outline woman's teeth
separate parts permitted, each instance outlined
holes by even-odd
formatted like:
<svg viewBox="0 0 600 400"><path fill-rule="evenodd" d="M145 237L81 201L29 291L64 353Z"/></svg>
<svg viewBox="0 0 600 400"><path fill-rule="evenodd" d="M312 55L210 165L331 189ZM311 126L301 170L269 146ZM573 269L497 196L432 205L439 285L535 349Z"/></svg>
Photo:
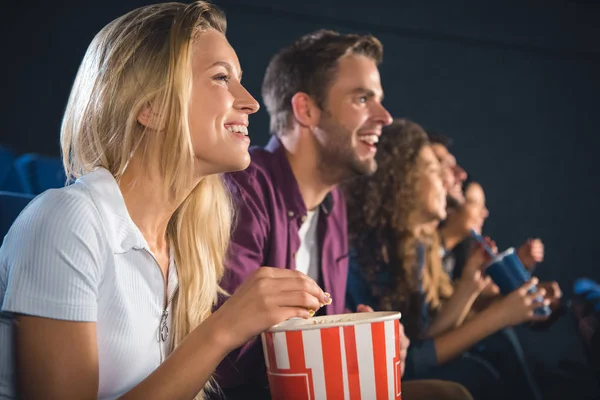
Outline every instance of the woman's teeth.
<svg viewBox="0 0 600 400"><path fill-rule="evenodd" d="M248 136L248 130L246 126L242 125L227 125L226 128L228 130L231 132L236 133L240 133L246 136Z"/></svg>

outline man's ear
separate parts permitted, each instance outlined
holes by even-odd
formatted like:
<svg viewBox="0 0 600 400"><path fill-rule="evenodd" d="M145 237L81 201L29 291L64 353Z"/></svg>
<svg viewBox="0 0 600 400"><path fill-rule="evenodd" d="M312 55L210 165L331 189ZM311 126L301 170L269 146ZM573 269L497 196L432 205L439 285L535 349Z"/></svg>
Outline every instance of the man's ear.
<svg viewBox="0 0 600 400"><path fill-rule="evenodd" d="M160 122L159 119L159 115L154 109L152 103L147 103L142 110L138 116L137 119L138 122L147 128L158 131L163 129L164 127L159 126Z"/></svg>
<svg viewBox="0 0 600 400"><path fill-rule="evenodd" d="M295 118L299 124L305 127L314 127L318 125L321 111L320 109L309 95L303 92L297 92L291 99L292 108Z"/></svg>

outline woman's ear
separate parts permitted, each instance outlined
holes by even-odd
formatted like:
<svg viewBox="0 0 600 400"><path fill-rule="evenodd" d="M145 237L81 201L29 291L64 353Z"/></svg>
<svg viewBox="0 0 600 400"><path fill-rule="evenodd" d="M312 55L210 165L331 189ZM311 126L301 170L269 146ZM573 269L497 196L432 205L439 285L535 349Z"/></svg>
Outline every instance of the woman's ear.
<svg viewBox="0 0 600 400"><path fill-rule="evenodd" d="M144 107L138 116L137 120L140 124L149 129L158 131L163 129L165 127L161 125L160 116L158 112L155 111L153 104L149 102Z"/></svg>

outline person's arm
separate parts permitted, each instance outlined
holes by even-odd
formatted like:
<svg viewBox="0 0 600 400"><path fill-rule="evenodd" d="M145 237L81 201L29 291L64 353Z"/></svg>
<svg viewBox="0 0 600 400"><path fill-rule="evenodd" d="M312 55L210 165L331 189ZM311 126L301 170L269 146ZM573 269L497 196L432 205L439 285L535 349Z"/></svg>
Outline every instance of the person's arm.
<svg viewBox="0 0 600 400"><path fill-rule="evenodd" d="M310 318L309 309L317 309L329 300L313 280L299 271L265 267L255 271L215 313L195 329L159 368L126 395L122 399L191 399L203 387L215 369L228 353L272 326L294 317Z"/></svg>
<svg viewBox="0 0 600 400"><path fill-rule="evenodd" d="M25 399L46 398L96 398L98 387L98 355L96 338L97 298L99 287L110 250L99 216L91 199L82 192L70 191L49 191L35 199L16 220L0 251L0 264L7 269L10 278L5 283L2 311L13 314L14 361L17 392Z"/></svg>
<svg viewBox="0 0 600 400"><path fill-rule="evenodd" d="M18 392L22 399L61 399L65 398L96 399L98 394L99 365L96 330L96 324L92 322L77 322L60 320L34 316L16 315L14 333Z"/></svg>
<svg viewBox="0 0 600 400"><path fill-rule="evenodd" d="M435 317L428 329L427 336L434 337L439 335L449 330L460 326L463 322L478 295L478 292L464 283L459 282L455 287L455 291L446 304L443 305L441 309Z"/></svg>
<svg viewBox="0 0 600 400"><path fill-rule="evenodd" d="M10 278L7 282L1 310L13 314L14 363L17 392L22 399L96 399L98 394L100 357L98 350L96 321L97 317L98 289L111 252L102 223L91 200L81 193L69 193L58 191L45 194L33 202L16 221L0 252L0 260L8 269ZM225 355L227 348L214 341L225 337L209 323L200 328L164 364L160 369L129 394L129 398L157 398L192 398L204 384L216 366L217 360ZM193 369L195 376L189 376Z"/></svg>
<svg viewBox="0 0 600 400"><path fill-rule="evenodd" d="M57 192L51 193L37 200L19 217L0 251L0 262L8 268L10 278L7 282L1 311L14 314L14 351L18 393L22 399L97 398L100 360L96 329L98 290L110 250L102 224L91 201ZM301 272L262 267L253 274L221 308L194 330L160 367L123 397L131 399L190 399L202 388L221 359L230 351L272 326L292 317L309 318L308 309L316 309L329 300L315 282Z"/></svg>
<svg viewBox="0 0 600 400"><path fill-rule="evenodd" d="M293 317L309 318L308 308L318 309L320 305L327 302L325 295L315 282L300 272L270 268L261 268L215 313L191 332L178 348L149 376L124 395L121 399L191 399L203 388L217 366L229 351L244 343L250 338L276 324ZM17 364L21 396L25 399L62 399L66 398L93 399L97 398L99 363L95 323L65 321L22 315L17 315L15 329Z"/></svg>
<svg viewBox="0 0 600 400"><path fill-rule="evenodd" d="M96 324L92 322L80 322L64 321L32 316L17 315L15 335L16 341L17 367L19 378L19 392L23 399L96 399L98 395L99 364L96 331ZM226 353L228 349L222 338L222 333L215 329L213 321L207 320L191 333L163 364L147 378L121 398L126 399L192 399L202 388Z"/></svg>
<svg viewBox="0 0 600 400"><path fill-rule="evenodd" d="M487 309L479 313L459 327L434 338L438 364L443 364L451 360L484 338L505 327L519 324L526 321L544 320L548 317L535 316L534 310L542 305L534 301L538 296L545 296L545 289L539 289L534 293L528 295L527 291L538 282L537 278L534 278ZM549 300L544 300L544 304L548 304Z"/></svg>
<svg viewBox="0 0 600 400"><path fill-rule="evenodd" d="M475 300L484 289L489 286L492 278L483 276L482 271L482 267L488 258L483 250L480 246L473 249L468 258L462 271L460 278L455 286L454 292L447 303L442 308L432 322L426 335L430 337L435 337L451 329L458 327L463 323Z"/></svg>
<svg viewBox="0 0 600 400"><path fill-rule="evenodd" d="M492 281L480 294L476 299L471 309L471 310L475 312L479 312L489 307L490 305L499 300L502 299L499 288L496 284Z"/></svg>
<svg viewBox="0 0 600 400"><path fill-rule="evenodd" d="M463 325L455 329L449 331L434 340L435 344L438 364L443 364L451 360L474 345L481 340L506 326L489 308L478 314Z"/></svg>

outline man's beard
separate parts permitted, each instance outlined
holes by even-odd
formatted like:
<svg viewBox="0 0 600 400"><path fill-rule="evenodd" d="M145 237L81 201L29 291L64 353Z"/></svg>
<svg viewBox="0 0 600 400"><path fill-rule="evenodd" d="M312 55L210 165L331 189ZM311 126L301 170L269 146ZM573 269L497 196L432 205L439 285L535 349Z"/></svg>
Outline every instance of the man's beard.
<svg viewBox="0 0 600 400"><path fill-rule="evenodd" d="M446 199L446 209L459 209L462 205L463 202L456 198L450 194L447 194Z"/></svg>
<svg viewBox="0 0 600 400"><path fill-rule="evenodd" d="M356 151L352 146L352 139L353 133L336 120L327 112L323 110L321 119L316 131L318 150L318 168L321 174L321 178L325 183L332 184L338 184L354 177L373 174L376 170L377 166L376 162L373 158L368 160L362 161L358 158Z"/></svg>

